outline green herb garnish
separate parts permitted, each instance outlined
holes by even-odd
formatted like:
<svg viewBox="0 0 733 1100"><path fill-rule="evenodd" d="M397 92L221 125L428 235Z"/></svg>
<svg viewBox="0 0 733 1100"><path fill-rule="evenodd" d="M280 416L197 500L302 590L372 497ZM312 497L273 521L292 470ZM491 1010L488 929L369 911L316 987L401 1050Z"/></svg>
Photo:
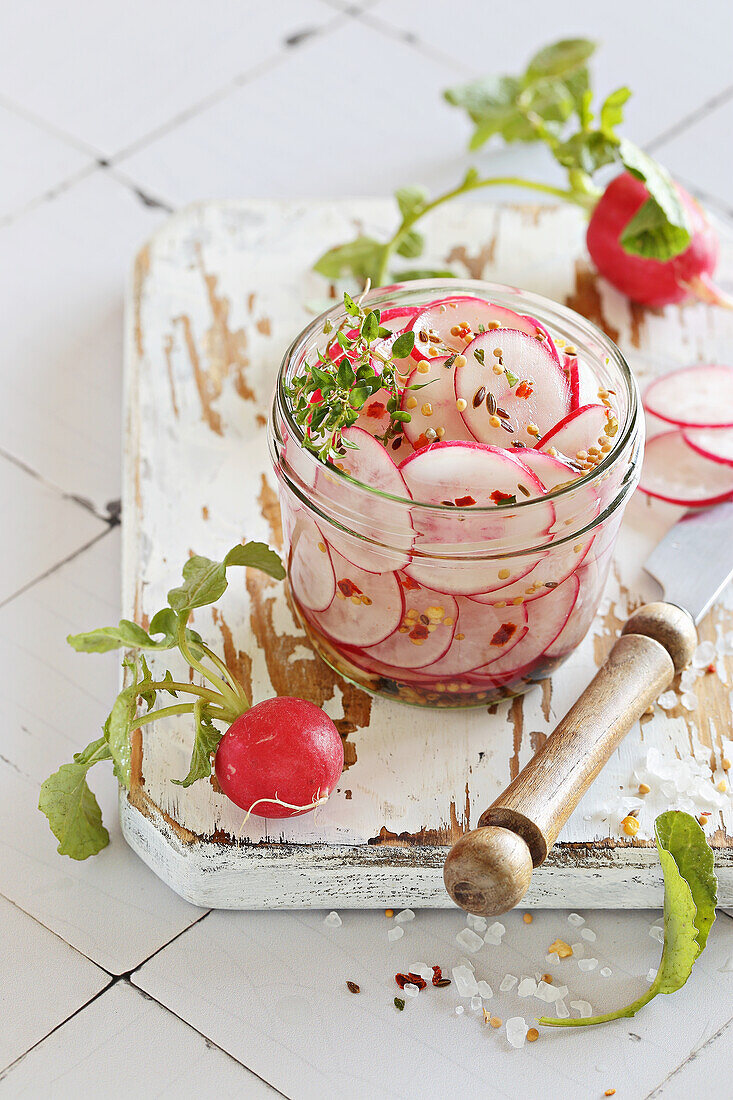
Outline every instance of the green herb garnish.
<svg viewBox="0 0 733 1100"><path fill-rule="evenodd" d="M59 841L58 852L80 861L97 853L109 843L109 835L103 824L101 810L86 780L88 770L99 761L111 760L117 780L128 790L130 785L131 732L161 717L193 714L195 735L190 770L184 779L171 781L185 787L211 775L211 756L222 735L213 723L230 724L251 705L242 686L223 662L187 624L194 609L216 602L228 586L226 570L234 565L258 568L278 581L286 575L279 556L262 543L251 542L233 547L221 562L194 555L183 566L183 584L168 593L168 605L154 615L148 631L128 620L121 620L116 627L105 627L68 637L69 644L79 652L102 653L118 648L139 651L123 660L129 681L119 694L103 727L103 735L42 783L38 808L47 816L51 830ZM202 676L202 684L175 681L169 669L160 679L153 679L143 652L177 648L193 670ZM153 710L159 692L177 699L182 695L194 696L194 701L180 702ZM146 714L138 715L140 700L146 705Z"/></svg>
<svg viewBox="0 0 733 1100"><path fill-rule="evenodd" d="M661 961L656 978L646 993L626 1007L599 1016L579 1019L560 1019L540 1018L539 1023L548 1026L589 1026L625 1017L631 1017L658 994L670 994L681 988L690 976L694 963L705 947L710 929L714 921L717 898L717 882L714 870L713 854L705 838L704 832L694 817L681 811L669 811L656 818L655 837L664 876L664 942Z"/></svg>

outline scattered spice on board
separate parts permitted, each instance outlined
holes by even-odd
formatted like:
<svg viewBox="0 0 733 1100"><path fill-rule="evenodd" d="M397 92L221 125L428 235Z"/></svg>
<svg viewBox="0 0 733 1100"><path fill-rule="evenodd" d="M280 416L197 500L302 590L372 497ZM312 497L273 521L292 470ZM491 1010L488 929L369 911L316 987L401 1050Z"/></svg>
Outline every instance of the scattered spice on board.
<svg viewBox="0 0 733 1100"><path fill-rule="evenodd" d="M395 1008L399 1011L403 1011L405 1006L405 1001L399 997L395 997L394 1002Z"/></svg>
<svg viewBox="0 0 733 1100"><path fill-rule="evenodd" d="M360 986L356 983L352 981L347 980L346 984L349 991L353 994L360 994Z"/></svg>

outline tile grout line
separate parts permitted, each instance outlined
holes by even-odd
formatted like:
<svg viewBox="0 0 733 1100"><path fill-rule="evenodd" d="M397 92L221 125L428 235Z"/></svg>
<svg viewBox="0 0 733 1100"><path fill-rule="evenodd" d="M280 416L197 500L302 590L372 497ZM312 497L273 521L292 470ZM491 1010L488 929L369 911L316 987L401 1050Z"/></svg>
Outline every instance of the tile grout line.
<svg viewBox="0 0 733 1100"><path fill-rule="evenodd" d="M650 152L680 134L710 113L727 102L733 95L733 85L729 85L720 92L713 96L687 115L645 144L646 151Z"/></svg>
<svg viewBox="0 0 733 1100"><path fill-rule="evenodd" d="M108 502L106 515L100 514L92 502L77 494L65 490L41 474L26 462L6 450L0 446L0 459L4 459L28 475L40 484L60 496L65 500L81 507L101 521L111 526L115 526L119 523L120 515L119 504L117 500Z"/></svg>
<svg viewBox="0 0 733 1100"><path fill-rule="evenodd" d="M650 1092L645 1095L644 1100L652 1100L652 1098L663 1095L662 1091L668 1083L700 1054L704 1051L722 1035L733 1023L733 1017L725 1023L708 1039L699 1047L690 1053L679 1066L678 1066L671 1072Z"/></svg>
<svg viewBox="0 0 733 1100"><path fill-rule="evenodd" d="M9 596L0 601L0 610L50 576L61 568L75 559L103 539L118 525L118 521L110 523L99 533L48 569L25 584Z"/></svg>

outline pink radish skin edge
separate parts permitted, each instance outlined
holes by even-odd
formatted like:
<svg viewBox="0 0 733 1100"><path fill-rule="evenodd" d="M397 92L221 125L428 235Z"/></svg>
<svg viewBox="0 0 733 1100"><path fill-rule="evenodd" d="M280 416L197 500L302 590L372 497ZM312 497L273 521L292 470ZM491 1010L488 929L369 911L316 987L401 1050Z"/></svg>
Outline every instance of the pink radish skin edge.
<svg viewBox="0 0 733 1100"><path fill-rule="evenodd" d="M683 438L689 447L708 460L723 465L733 466L733 429L727 428L689 428L682 431ZM696 433L711 433L727 433L728 441L730 445L730 455L726 456L715 452L702 444L695 437Z"/></svg>
<svg viewBox="0 0 733 1100"><path fill-rule="evenodd" d="M692 496L683 499L678 495L663 492L658 488L653 489L644 484L644 469L642 469L641 479L638 487L640 491L653 498L675 505L683 507L705 507L733 499L733 469L730 478L730 487L719 493L704 497ZM700 455L687 446L682 432L678 430L658 435L648 442L646 450L645 460L659 448L673 442L679 442L680 448L687 448L700 464L709 466L711 475L715 470L720 471L725 468L723 464L713 462ZM676 468L676 464L672 461L672 469Z"/></svg>
<svg viewBox="0 0 733 1100"><path fill-rule="evenodd" d="M716 364L704 364L693 367L685 367L668 373L655 380L647 387L643 400L644 407L651 415L668 424L683 428L733 428L733 408L728 413L728 418L724 420L691 421L680 416L671 416L669 410L664 411L664 404L661 412L654 402L655 392L660 388L666 389L670 381L679 379L683 375L689 376L691 384L700 383L700 372L720 372L733 385L733 368ZM680 385L679 393L684 394L684 385Z"/></svg>

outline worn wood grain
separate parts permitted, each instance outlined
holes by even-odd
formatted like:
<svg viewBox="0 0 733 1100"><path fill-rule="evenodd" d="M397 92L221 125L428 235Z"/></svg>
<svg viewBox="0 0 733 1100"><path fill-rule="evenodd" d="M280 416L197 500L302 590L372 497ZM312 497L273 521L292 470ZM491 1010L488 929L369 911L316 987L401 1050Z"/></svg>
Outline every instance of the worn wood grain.
<svg viewBox="0 0 733 1100"><path fill-rule="evenodd" d="M374 698L339 679L312 652L281 586L253 573L231 585L218 611L197 611L195 626L237 665L257 700L282 690L312 698L331 714L345 739L348 768L339 787L315 814L292 821L249 821L208 782L184 790L169 781L185 773L192 735L185 723L161 722L142 731L134 803L122 810L128 839L168 882L187 896L220 905L378 904L383 884L430 879L416 891L416 904L448 903L439 870L448 845L470 827L527 761L592 677L633 609L658 595L640 564L680 511L636 496L629 505L608 586L592 629L575 654L548 682L516 702L475 711L435 715ZM215 556L243 538L280 539L275 486L266 446L266 416L279 361L289 342L329 293L309 265L324 248L352 236L355 217L367 232L383 232L393 217L389 202L201 203L173 217L140 253L130 289L127 338L124 611L144 622L164 601L166 592L191 550ZM514 283L570 303L616 337L642 383L662 371L701 359L724 360L733 339L732 316L697 304L660 312L640 311L589 272L583 261L583 224L574 210L474 205L442 209L428 224L428 262L452 262L457 273ZM639 811L640 833L633 843L619 833L625 798L636 795L635 774L652 746L671 759L703 753L720 781L724 739L730 736L732 661L719 659L718 673L697 680L698 711L658 711L635 726L566 825L536 887L545 904L581 903L574 890L584 876L597 905L650 903L649 861L645 862L654 816L670 804L658 789L649 793ZM733 628L733 594L729 591L702 627L701 636L719 640ZM722 855L733 831L731 800L711 816L709 830ZM290 886L281 874L284 852L294 853ZM722 265L733 272L733 247L726 242Z"/></svg>

